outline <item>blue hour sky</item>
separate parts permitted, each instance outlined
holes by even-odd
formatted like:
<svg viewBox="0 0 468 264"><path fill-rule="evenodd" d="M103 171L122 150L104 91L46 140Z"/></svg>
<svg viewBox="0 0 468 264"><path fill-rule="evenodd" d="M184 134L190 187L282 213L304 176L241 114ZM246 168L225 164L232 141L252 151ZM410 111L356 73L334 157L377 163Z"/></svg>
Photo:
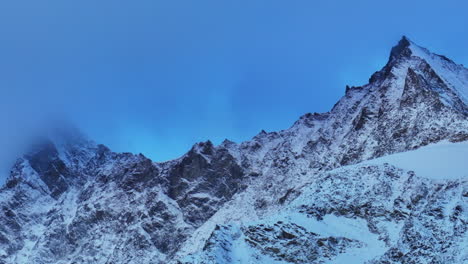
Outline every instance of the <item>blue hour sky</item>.
<svg viewBox="0 0 468 264"><path fill-rule="evenodd" d="M140 152L157 161L172 159L182 155L197 141L211 140L216 144L227 138L238 142L249 139L263 129L271 131L287 128L301 115L308 112L326 112L343 95L346 85L361 85L366 83L370 75L385 64L391 47L404 35L437 53L443 54L462 64L468 65L468 1L406 1L268 0L166 0L79 0L16 0L0 2L0 146L0 160L9 160L28 139L58 118L70 120L92 138L116 151Z"/></svg>

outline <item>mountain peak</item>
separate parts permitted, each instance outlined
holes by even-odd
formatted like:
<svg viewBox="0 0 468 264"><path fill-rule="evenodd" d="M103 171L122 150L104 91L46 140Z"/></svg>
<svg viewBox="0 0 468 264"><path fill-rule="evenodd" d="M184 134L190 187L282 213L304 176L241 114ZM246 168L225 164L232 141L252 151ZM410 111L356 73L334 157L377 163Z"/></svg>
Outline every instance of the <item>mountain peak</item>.
<svg viewBox="0 0 468 264"><path fill-rule="evenodd" d="M468 70L415 44L404 36L392 50L390 62L372 77L374 81L360 87L347 87L346 95L328 113L306 113L291 128L276 132L262 131L250 141L235 143L225 140L219 148L209 141L196 143L187 154L176 160L157 164L141 156L114 153L102 145L96 145L70 124L58 123L47 130L45 142L15 165L5 188L0 188L0 263L113 263L118 264L155 263L231 263L237 259L245 263L270 263L272 258L289 263L336 262L353 256L353 263L427 262L462 263L464 245L457 243L467 237L463 230L459 231L460 223L466 222L463 192L465 188L465 179L452 179L452 167L441 171L442 175L430 174L435 180L420 177L418 167L395 164L395 153L406 152L431 144L468 141L468 109L458 98L468 87ZM406 156L400 160L422 160L422 167L430 156L419 151L417 156ZM455 165L464 164L463 153L449 151L457 161ZM449 231L448 247L444 243ZM354 256L364 256L359 261Z"/></svg>
<svg viewBox="0 0 468 264"><path fill-rule="evenodd" d="M438 84L435 90L441 97L442 101L462 101L457 108L461 109L465 109L468 104L468 70L463 65L459 65L442 55L436 54L427 49L416 44L407 37L403 35L397 45L392 48L390 54L388 62L381 70L374 73L369 79L369 83L378 87L386 80L391 79L396 77L403 81L406 77L409 69L413 70L419 75L426 75L426 79L439 80ZM395 87L401 88L399 85ZM466 110L461 111L466 113ZM446 99L450 97L450 100ZM461 106L463 104L466 106Z"/></svg>
<svg viewBox="0 0 468 264"><path fill-rule="evenodd" d="M430 57L434 55L431 51L418 45L409 39L407 36L403 35L402 37L397 44L397 45L392 48L390 54L389 63L392 64L397 60L401 58L410 58L411 56L415 56L423 58Z"/></svg>
<svg viewBox="0 0 468 264"><path fill-rule="evenodd" d="M406 36L402 36L402 37L396 46L394 46L391 50L389 61L390 62L402 57L408 57L412 55L410 47L412 43L413 44Z"/></svg>

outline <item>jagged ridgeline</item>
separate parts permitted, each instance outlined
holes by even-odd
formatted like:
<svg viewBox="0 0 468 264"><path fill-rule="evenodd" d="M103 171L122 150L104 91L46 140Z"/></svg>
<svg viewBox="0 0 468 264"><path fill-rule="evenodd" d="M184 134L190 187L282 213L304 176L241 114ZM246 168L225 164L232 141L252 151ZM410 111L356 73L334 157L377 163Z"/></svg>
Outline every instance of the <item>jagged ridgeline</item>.
<svg viewBox="0 0 468 264"><path fill-rule="evenodd" d="M16 162L7 181L0 190L0 263L62 264L77 263L115 264L142 263L458 263L468 263L467 209L468 195L467 174L462 172L468 153L468 70L445 57L434 54L404 37L391 51L388 63L371 77L368 84L358 87L347 87L346 93L328 113L304 115L288 129L269 133L263 131L251 140L237 144L227 140L217 147L208 141L194 145L190 151L178 159L161 163L154 162L142 155L115 152L86 138L76 131L67 131L41 141ZM451 170L436 170L437 162L428 162L432 154L454 164ZM403 165L409 158L413 157L413 163Z"/></svg>

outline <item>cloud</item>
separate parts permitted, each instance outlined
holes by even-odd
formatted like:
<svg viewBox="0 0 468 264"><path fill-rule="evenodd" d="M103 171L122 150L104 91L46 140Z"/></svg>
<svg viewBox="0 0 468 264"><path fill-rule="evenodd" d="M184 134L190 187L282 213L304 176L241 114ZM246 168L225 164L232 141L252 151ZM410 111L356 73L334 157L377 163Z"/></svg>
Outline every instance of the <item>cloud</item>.
<svg viewBox="0 0 468 264"><path fill-rule="evenodd" d="M20 0L0 2L0 168L6 168L21 153L31 140L58 120L69 119L99 143L103 143L117 151L141 152L155 160L166 160L182 155L196 141L211 139L216 143L226 138L236 141L247 140L262 129L271 131L288 127L304 112L327 111L343 93L346 84L363 85L378 66L385 63L390 47L404 34L437 52L466 64L466 47L468 43L465 11L466 3L453 1L440 7L436 2L400 1L381 7L373 1L343 1L339 4L323 1L218 1L212 0L190 1L125 1L121 0L45 1ZM382 19L382 10L400 15L398 19ZM441 14L451 14L440 19Z"/></svg>

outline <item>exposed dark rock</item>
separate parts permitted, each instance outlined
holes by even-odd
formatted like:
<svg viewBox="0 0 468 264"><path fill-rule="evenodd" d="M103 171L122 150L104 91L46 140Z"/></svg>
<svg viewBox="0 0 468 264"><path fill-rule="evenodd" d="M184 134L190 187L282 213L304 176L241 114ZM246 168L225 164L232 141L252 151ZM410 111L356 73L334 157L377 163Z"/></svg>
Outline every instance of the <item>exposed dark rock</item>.
<svg viewBox="0 0 468 264"><path fill-rule="evenodd" d="M114 153L106 147L87 140L78 133L66 131L60 140L44 141L16 162L7 181L0 191L0 263L90 263L103 264L116 263L231 263L238 261L230 252L240 243L252 249L253 259L260 259L264 256L291 263L325 263L347 252L369 246L356 238L321 234L307 230L307 225L295 223L293 218L262 222L264 218L275 216L287 209L315 221L326 221L330 216L364 222L370 233L375 234L387 250L369 262L378 263L464 263L460 242L466 239L467 209L464 200L468 195L466 179L433 181L385 164L377 166L357 165L363 161L444 141L459 142L468 140L468 108L466 102L440 67L461 78L468 75L468 71L444 57L429 53L404 37L391 51L388 64L380 71L373 74L366 86L346 87L346 95L327 113L309 113L304 115L288 129L277 132L262 131L251 140L239 144L226 140L218 147L209 141L196 144L187 154L173 161L156 163L140 154ZM397 234L389 234L388 226L401 231ZM353 163L357 167L338 168ZM250 217L258 222L242 222ZM191 247L201 249L197 252L189 252Z"/></svg>

